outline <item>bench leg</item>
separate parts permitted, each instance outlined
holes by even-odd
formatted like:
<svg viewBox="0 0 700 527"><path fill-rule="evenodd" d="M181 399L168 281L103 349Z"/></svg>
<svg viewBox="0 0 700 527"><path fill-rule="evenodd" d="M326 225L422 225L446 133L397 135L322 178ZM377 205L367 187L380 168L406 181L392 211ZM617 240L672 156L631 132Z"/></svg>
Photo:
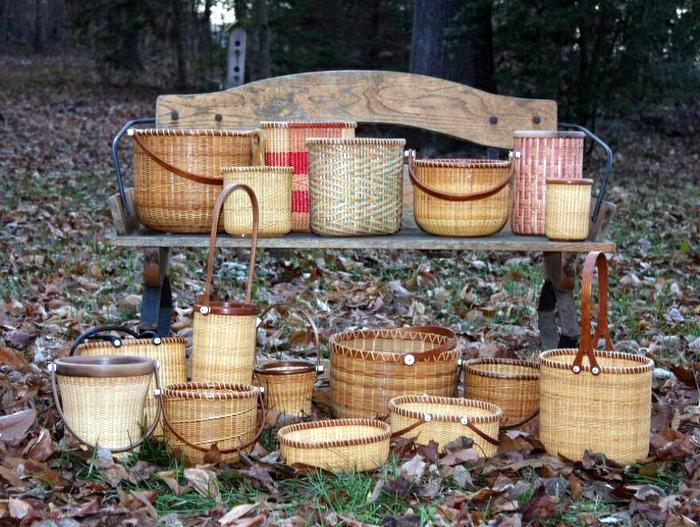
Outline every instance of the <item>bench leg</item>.
<svg viewBox="0 0 700 527"><path fill-rule="evenodd" d="M140 326L141 330L153 331L159 336L164 337L169 335L172 315L172 294L167 273L169 252L169 248L144 248L144 289L141 307Z"/></svg>
<svg viewBox="0 0 700 527"><path fill-rule="evenodd" d="M576 253L544 253L544 282L539 301L538 312L538 322L542 350L577 347L580 334L577 309L574 300L574 291L576 272Z"/></svg>

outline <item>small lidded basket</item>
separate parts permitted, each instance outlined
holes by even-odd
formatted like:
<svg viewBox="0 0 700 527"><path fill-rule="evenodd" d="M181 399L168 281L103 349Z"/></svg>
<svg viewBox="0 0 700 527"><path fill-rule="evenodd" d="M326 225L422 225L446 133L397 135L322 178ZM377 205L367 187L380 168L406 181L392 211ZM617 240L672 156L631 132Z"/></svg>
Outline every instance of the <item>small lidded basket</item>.
<svg viewBox="0 0 700 527"><path fill-rule="evenodd" d="M593 182L591 179L546 179L546 188L545 236L549 239L571 241L584 240L588 237L589 231L590 210L592 186Z"/></svg>

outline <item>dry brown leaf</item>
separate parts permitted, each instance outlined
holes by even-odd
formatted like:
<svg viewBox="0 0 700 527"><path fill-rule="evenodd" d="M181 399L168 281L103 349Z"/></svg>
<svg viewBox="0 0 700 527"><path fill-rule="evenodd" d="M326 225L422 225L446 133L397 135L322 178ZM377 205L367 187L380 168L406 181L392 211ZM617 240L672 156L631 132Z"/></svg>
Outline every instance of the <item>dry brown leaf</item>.
<svg viewBox="0 0 700 527"><path fill-rule="evenodd" d="M247 515L258 507L260 503L256 502L252 504L244 504L238 505L234 507L222 517L218 520L221 525L228 525L242 517Z"/></svg>
<svg viewBox="0 0 700 527"><path fill-rule="evenodd" d="M13 413L9 415L0 416L0 440L11 444L22 440L35 421L37 414L33 408Z"/></svg>
<svg viewBox="0 0 700 527"><path fill-rule="evenodd" d="M22 373L28 373L30 370L30 368L20 353L4 346L0 346L0 364L8 364L18 371Z"/></svg>
<svg viewBox="0 0 700 527"><path fill-rule="evenodd" d="M184 470L184 476L185 478L199 494L205 497L212 497L218 500L220 497L218 482L216 475L213 471L201 468L189 468Z"/></svg>
<svg viewBox="0 0 700 527"><path fill-rule="evenodd" d="M41 428L38 436L28 443L23 452L23 455L33 460L42 462L47 460L58 448L56 443L52 439L48 430Z"/></svg>
<svg viewBox="0 0 700 527"><path fill-rule="evenodd" d="M33 509L31 505L27 501L20 499L10 497L8 503L8 508L10 517L17 520L21 520L31 513Z"/></svg>

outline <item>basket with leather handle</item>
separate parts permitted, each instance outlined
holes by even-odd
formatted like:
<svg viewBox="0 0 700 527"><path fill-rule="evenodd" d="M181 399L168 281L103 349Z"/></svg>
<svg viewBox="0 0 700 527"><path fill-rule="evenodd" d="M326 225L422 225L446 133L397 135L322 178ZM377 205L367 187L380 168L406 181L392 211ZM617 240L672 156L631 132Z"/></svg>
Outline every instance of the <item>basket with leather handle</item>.
<svg viewBox="0 0 700 527"><path fill-rule="evenodd" d="M262 165L264 152L261 131L158 129L131 129L127 132L134 140L134 203L137 217L141 224L154 230L177 233L205 233L210 229L212 208L223 185L221 167L235 166Z"/></svg>
<svg viewBox="0 0 700 527"><path fill-rule="evenodd" d="M507 161L462 159L430 159L415 160L415 151L409 151L409 175L414 187L414 213L416 224L431 235L473 237L490 235L499 231L507 222L510 192L509 184L512 174L511 163Z"/></svg>
<svg viewBox="0 0 700 527"><path fill-rule="evenodd" d="M315 364L306 361L298 360L270 361L256 366L254 372L255 377L265 389L267 409L290 415L301 416L310 416L313 390L317 374L322 372L320 343L318 330L311 316L304 309L296 308L311 328L313 333L316 356ZM279 309L280 305L271 306L259 316L261 325L267 313L274 308Z"/></svg>
<svg viewBox="0 0 700 527"><path fill-rule="evenodd" d="M608 328L607 311L607 262L604 253L592 252L585 257L581 290L581 339L578 349L556 349L540 353L540 439L549 453L573 460L581 460L585 451L601 452L618 463L632 462L647 457L649 447L653 361L647 357L614 351ZM591 336L591 314L593 271L598 266L599 300L598 320L595 335ZM601 338L605 341L606 351L594 349Z"/></svg>
<svg viewBox="0 0 700 527"><path fill-rule="evenodd" d="M244 384L251 384L255 358L257 308L252 302L252 286L255 270L259 216L257 199L252 189L244 185L232 184L225 187L217 199L212 217L206 280L204 293L194 307L192 367L192 382L222 382ZM253 224L248 274L244 301L214 300L212 294L212 283L216 249L217 227L223 206L228 196L234 191L245 191L251 203Z"/></svg>
<svg viewBox="0 0 700 527"><path fill-rule="evenodd" d="M333 335L330 340L331 357L330 362L331 403L334 414L338 417L384 418L389 414L388 406L389 400L399 395L422 394L451 397L456 395L458 380L458 364L460 356L454 331L443 327L407 327L398 329L358 330L345 332Z"/></svg>
<svg viewBox="0 0 700 527"><path fill-rule="evenodd" d="M126 355L148 358L159 362L161 381L164 386L171 384L186 382L186 342L185 338L160 337L146 333L137 333L123 326L106 325L93 328L85 332L74 340L69 355L92 356ZM145 409L146 418L149 422L159 411L157 399L154 394L155 380L152 380L149 386ZM152 435L157 436L162 436L162 427L159 423Z"/></svg>

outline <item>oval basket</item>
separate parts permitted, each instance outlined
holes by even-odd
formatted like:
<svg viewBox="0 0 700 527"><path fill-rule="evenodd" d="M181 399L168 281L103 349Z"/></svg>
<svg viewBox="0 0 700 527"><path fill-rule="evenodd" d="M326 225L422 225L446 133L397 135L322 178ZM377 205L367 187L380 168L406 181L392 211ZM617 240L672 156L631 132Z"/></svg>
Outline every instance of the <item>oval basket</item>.
<svg viewBox="0 0 700 527"><path fill-rule="evenodd" d="M535 362L513 359L475 359L464 362L464 377L465 397L478 400L490 402L501 408L504 416L504 422L502 428L518 428L535 423L539 408L539 385L540 379L539 364Z"/></svg>
<svg viewBox="0 0 700 527"><path fill-rule="evenodd" d="M459 352L454 331L443 327L412 327L395 329L349 331L333 335L330 340L331 357L330 362L331 403L334 414L339 417L385 418L388 414L388 403L394 396L426 393L439 396L455 396L457 387Z"/></svg>
<svg viewBox="0 0 700 527"><path fill-rule="evenodd" d="M419 444L428 444L431 440L438 443L440 451L444 451L444 446L460 437L467 437L471 438L477 451L485 458L496 454L499 442L499 429L502 413L500 408L494 404L482 401L448 397L438 397L423 395L398 396L389 402L389 417L393 436L414 437Z"/></svg>
<svg viewBox="0 0 700 527"><path fill-rule="evenodd" d="M388 460L391 434L389 425L381 421L368 419L338 419L288 425L280 429L278 433L281 455L288 465L299 464L321 468L335 473L348 470L366 471L377 469Z"/></svg>

